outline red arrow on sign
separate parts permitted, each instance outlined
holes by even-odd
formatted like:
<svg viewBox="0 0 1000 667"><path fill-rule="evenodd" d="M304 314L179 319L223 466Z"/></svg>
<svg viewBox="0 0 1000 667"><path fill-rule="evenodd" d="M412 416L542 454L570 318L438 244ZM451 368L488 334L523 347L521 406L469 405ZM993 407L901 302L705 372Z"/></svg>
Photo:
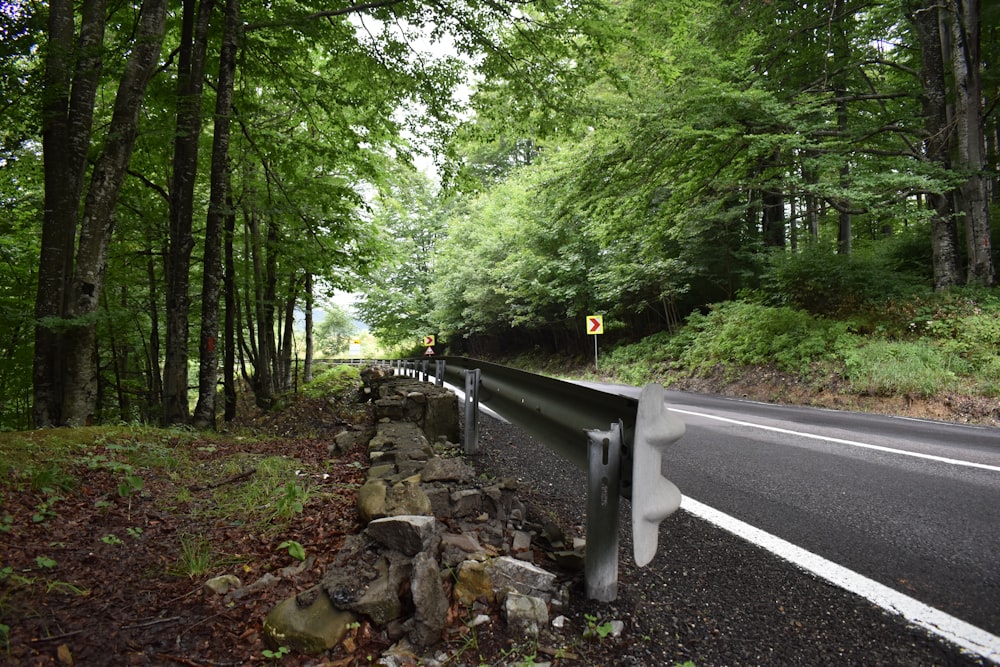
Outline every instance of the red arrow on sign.
<svg viewBox="0 0 1000 667"><path fill-rule="evenodd" d="M602 326L601 320L592 317L590 320L590 332L595 332L599 330Z"/></svg>
<svg viewBox="0 0 1000 667"><path fill-rule="evenodd" d="M603 316L588 316L587 320L588 324L587 329L587 334L599 334L603 333Z"/></svg>

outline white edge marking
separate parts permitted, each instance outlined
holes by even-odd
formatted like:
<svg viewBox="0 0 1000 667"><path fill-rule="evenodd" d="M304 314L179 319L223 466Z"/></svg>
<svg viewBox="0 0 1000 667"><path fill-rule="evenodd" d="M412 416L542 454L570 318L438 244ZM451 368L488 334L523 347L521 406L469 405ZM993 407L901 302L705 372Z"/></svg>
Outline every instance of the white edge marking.
<svg viewBox="0 0 1000 667"><path fill-rule="evenodd" d="M915 452L826 436L819 435L764 425L698 412L670 407L667 408L672 411L684 414L706 418L742 426L752 427L764 430L861 448L923 459L947 464L982 469L1000 473L1000 466L979 463Z"/></svg>
<svg viewBox="0 0 1000 667"><path fill-rule="evenodd" d="M681 505L682 509L731 533L761 547L835 585L862 597L943 639L959 647L962 651L974 654L1000 666L1000 638L990 633L815 554L684 495Z"/></svg>

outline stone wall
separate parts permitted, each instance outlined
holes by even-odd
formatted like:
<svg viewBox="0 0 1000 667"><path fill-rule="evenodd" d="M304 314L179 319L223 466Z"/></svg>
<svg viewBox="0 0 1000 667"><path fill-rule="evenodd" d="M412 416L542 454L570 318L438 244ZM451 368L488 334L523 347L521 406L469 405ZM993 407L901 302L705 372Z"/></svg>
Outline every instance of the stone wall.
<svg viewBox="0 0 1000 667"><path fill-rule="evenodd" d="M365 483L358 492L358 507L365 531L348 538L320 584L276 606L264 621L265 634L274 645L317 654L338 645L362 616L395 645L377 664L402 665L420 655L421 665L435 664L426 654L445 637L456 617L469 624L505 623L514 635L537 636L553 609L565 605L568 586L560 584L557 576L536 564L541 528L530 523L513 480L480 479L460 454L458 398L450 391L411 379L395 378L380 369L364 372L366 394L375 402L376 426L367 443L371 463ZM560 556L582 565L582 551L562 551ZM545 549L564 548L559 538L548 534Z"/></svg>

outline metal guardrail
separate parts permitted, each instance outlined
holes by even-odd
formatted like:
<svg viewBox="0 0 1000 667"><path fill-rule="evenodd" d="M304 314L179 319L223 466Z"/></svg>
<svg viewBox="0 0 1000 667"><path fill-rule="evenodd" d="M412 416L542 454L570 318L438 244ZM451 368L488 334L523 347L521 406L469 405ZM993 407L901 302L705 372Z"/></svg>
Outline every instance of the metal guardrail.
<svg viewBox="0 0 1000 667"><path fill-rule="evenodd" d="M537 438L542 443L588 473L585 576L588 597L609 602L617 597L619 495L632 499L633 559L642 568L655 557L660 522L679 508L682 494L672 482L662 477L662 454L666 447L684 435L684 422L666 410L662 386L647 384L638 400L479 360L462 357L386 361L401 374L443 385L446 379L457 387L465 386L465 452L474 455L478 449L478 404L483 404Z"/></svg>

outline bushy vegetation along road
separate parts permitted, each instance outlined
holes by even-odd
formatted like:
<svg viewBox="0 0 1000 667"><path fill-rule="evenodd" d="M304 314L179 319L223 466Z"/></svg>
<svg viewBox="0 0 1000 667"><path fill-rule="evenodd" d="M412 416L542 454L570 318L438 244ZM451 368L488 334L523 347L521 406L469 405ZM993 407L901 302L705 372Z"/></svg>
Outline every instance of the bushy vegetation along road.
<svg viewBox="0 0 1000 667"><path fill-rule="evenodd" d="M815 405L1000 425L1000 295L994 290L966 290L883 302L880 308L859 309L840 317L816 315L797 307L768 305L758 300L728 301L692 314L676 332L661 332L635 342L622 342L599 356L599 372L594 372L593 359L577 358L573 364L552 355L524 355L510 363L554 374L595 375L612 381L637 385L657 381L674 388L750 397L759 400Z"/></svg>

